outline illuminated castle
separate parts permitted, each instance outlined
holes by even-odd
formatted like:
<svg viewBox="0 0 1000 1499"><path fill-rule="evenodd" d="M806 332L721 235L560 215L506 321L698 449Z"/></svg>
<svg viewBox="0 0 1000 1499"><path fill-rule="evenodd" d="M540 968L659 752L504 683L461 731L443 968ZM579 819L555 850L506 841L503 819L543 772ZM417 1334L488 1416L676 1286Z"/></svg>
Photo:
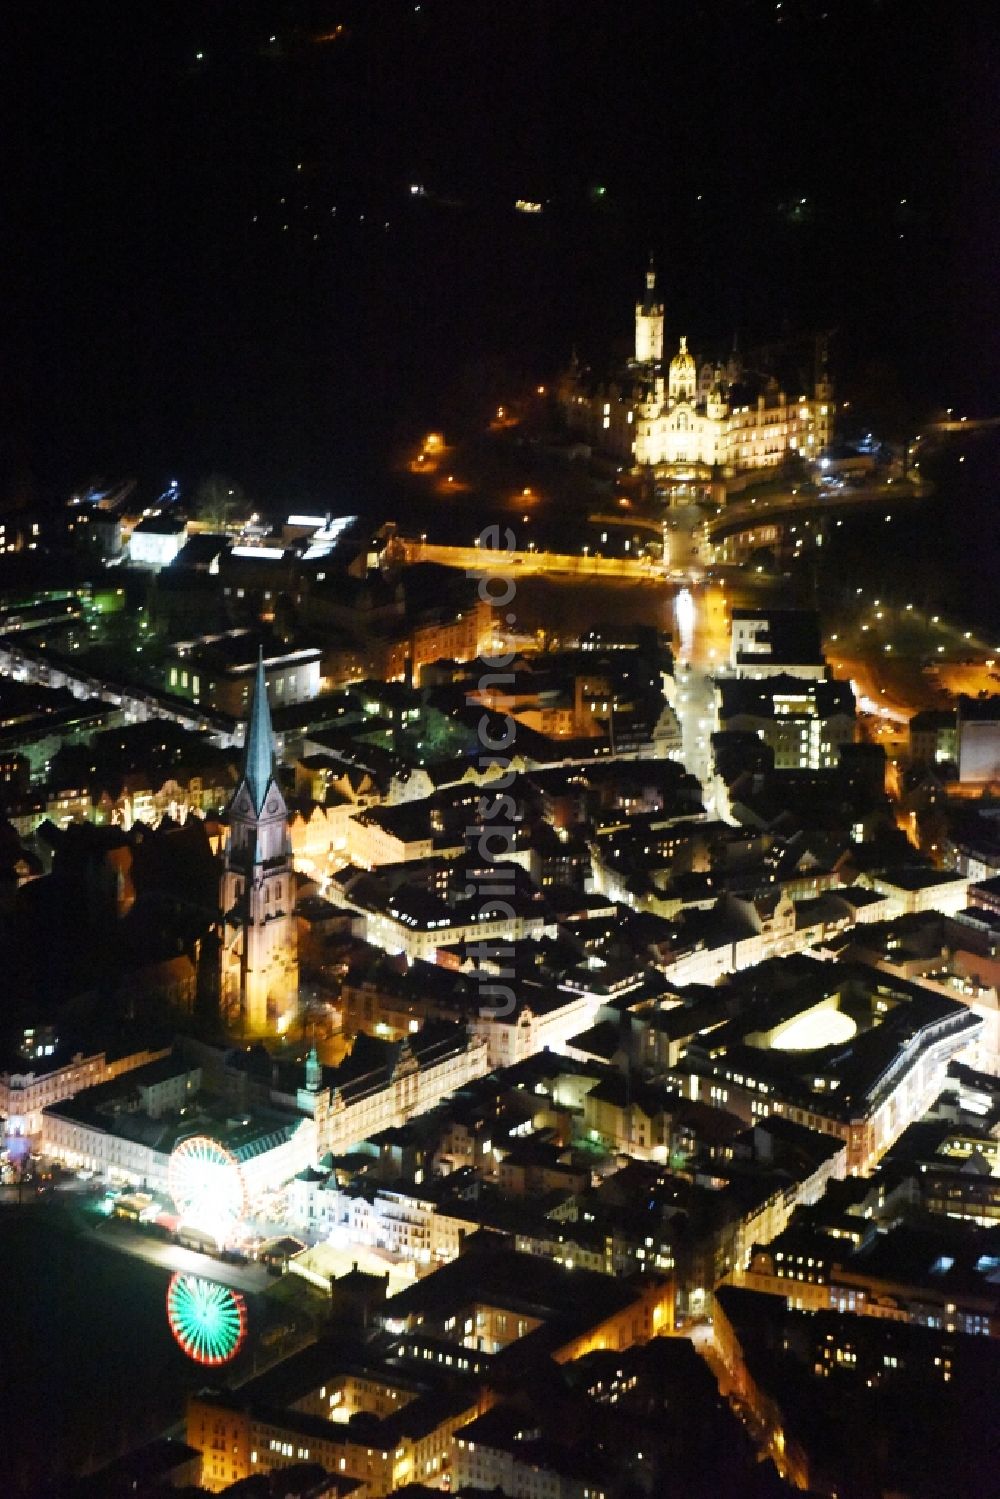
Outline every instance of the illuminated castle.
<svg viewBox="0 0 1000 1499"><path fill-rule="evenodd" d="M820 357L811 392L801 385L798 397L785 393L775 376L748 371L735 352L723 363L697 362L683 335L668 367L663 362L665 309L650 259L643 293L635 307L635 353L611 383L587 389L575 359L560 386L560 399L570 425L585 434L594 445L638 467L660 470L666 475L717 471L724 475L777 466L796 453L810 461L818 459L831 442L835 405L824 357Z"/></svg>
<svg viewBox="0 0 1000 1499"><path fill-rule="evenodd" d="M228 808L229 835L221 884L222 933L220 991L223 1014L228 1026L242 1034L263 1035L285 1032L292 1020L298 1003L297 937L294 914L295 890L286 804L275 777L274 744L262 658L258 663L245 741L242 774Z"/></svg>

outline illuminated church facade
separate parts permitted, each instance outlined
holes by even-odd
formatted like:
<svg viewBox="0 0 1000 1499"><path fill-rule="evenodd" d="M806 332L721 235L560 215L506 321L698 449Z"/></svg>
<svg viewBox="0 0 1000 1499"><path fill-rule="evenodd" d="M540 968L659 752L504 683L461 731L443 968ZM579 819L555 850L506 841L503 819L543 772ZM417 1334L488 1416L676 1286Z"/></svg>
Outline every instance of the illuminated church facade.
<svg viewBox="0 0 1000 1499"><path fill-rule="evenodd" d="M223 1017L230 1029L238 1034L260 1036L283 1034L292 1022L298 1005L298 971L295 890L287 805L275 777L275 752L263 660L258 663L245 740L242 773L228 808L228 837L220 895L222 917L220 995Z"/></svg>
<svg viewBox="0 0 1000 1499"><path fill-rule="evenodd" d="M571 428L587 436L593 445L637 467L669 474L674 471L732 474L776 467L797 453L810 462L820 459L832 440L835 404L823 357L808 390L785 391L776 377L748 371L735 351L725 362L697 361L684 335L668 366L664 361L665 307L657 288L652 260L646 272L644 292L636 303L634 355L613 382L589 388L575 359L560 386L560 400Z"/></svg>

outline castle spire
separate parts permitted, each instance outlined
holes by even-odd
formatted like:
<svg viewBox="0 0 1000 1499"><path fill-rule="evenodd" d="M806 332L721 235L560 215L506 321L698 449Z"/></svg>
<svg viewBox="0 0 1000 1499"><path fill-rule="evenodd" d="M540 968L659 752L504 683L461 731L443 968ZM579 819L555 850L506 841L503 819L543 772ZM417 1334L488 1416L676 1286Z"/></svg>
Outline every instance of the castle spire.
<svg viewBox="0 0 1000 1499"><path fill-rule="evenodd" d="M656 272L654 256L652 250L649 255L647 267L645 274L645 290L639 305L646 316L653 316L662 311L657 294L656 285Z"/></svg>
<svg viewBox="0 0 1000 1499"><path fill-rule="evenodd" d="M267 789L273 777L275 760L273 734L268 699L262 647L260 647L244 748L243 775L249 787L257 815L262 812Z"/></svg>
<svg viewBox="0 0 1000 1499"><path fill-rule="evenodd" d="M664 309L656 288L656 273L653 255L651 251L645 276L645 288L642 296L636 305L635 361L640 364L655 363L662 359Z"/></svg>

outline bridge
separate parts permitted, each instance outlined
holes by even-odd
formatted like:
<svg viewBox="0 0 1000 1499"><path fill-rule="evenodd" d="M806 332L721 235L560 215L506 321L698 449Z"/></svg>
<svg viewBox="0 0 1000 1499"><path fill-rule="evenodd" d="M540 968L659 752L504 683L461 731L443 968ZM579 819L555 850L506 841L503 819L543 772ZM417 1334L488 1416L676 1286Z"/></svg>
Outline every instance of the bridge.
<svg viewBox="0 0 1000 1499"><path fill-rule="evenodd" d="M953 418L933 422L929 424L929 430L938 433L965 433L1000 428L1000 416L984 418Z"/></svg>
<svg viewBox="0 0 1000 1499"><path fill-rule="evenodd" d="M476 574L489 574L516 577L538 576L584 579L630 579L641 582L662 582L669 573L661 563L648 557L616 558L597 556L586 550L578 554L515 550L511 551L502 548L451 546L400 538L406 563L430 562Z"/></svg>

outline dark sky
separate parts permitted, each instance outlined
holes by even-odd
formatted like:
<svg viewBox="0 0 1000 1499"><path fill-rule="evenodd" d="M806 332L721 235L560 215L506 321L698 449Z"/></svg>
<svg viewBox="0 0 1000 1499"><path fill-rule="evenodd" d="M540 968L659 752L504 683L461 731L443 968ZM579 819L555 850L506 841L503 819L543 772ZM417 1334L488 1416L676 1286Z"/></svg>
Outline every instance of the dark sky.
<svg viewBox="0 0 1000 1499"><path fill-rule="evenodd" d="M834 367L843 388L877 356L913 397L985 409L997 407L997 29L991 4L913 0L651 0L423 0L203 0L91 4L17 6L4 12L4 316L0 323L0 500L17 491L52 497L97 475L137 474L150 488L177 474L188 484L213 468L233 474L263 498L326 498L376 474L389 442L519 375L547 377L576 345L596 365L627 335L647 250L661 262L670 338L687 331L698 354L809 328L834 328ZM545 201L535 219L513 212L518 196Z"/></svg>

